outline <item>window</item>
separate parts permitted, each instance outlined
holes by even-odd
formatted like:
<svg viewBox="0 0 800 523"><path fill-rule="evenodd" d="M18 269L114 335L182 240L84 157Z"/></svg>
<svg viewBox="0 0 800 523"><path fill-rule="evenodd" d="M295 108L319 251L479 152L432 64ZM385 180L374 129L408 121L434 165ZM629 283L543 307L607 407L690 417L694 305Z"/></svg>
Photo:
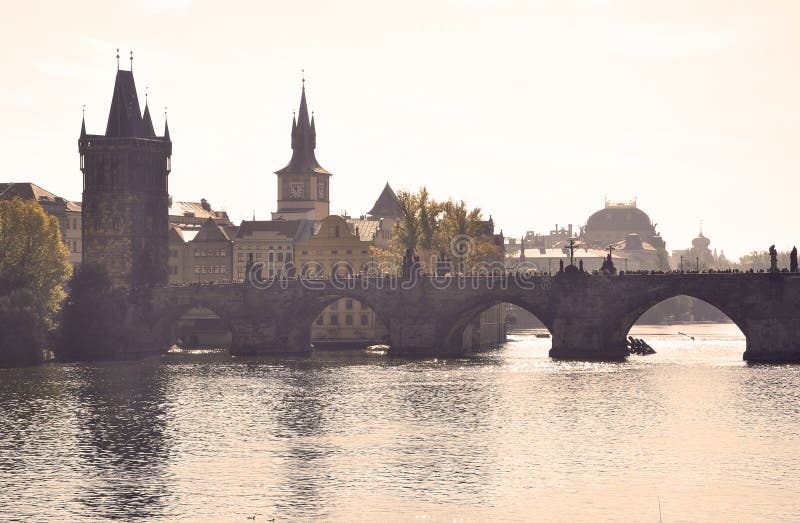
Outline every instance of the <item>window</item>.
<svg viewBox="0 0 800 523"><path fill-rule="evenodd" d="M366 250L361 250L361 254L368 254L368 251Z"/></svg>
<svg viewBox="0 0 800 523"><path fill-rule="evenodd" d="M281 252L280 251L277 255L277 260L278 262L282 262L283 260L283 253Z"/></svg>
<svg viewBox="0 0 800 523"><path fill-rule="evenodd" d="M244 254L243 252L239 252L238 255L238 261L240 262L244 262Z"/></svg>
<svg viewBox="0 0 800 523"><path fill-rule="evenodd" d="M331 254L335 255L338 254L338 250L331 250Z"/></svg>
<svg viewBox="0 0 800 523"><path fill-rule="evenodd" d="M333 310L337 310L338 306L338 302L334 302L330 305L330 309Z"/></svg>
<svg viewBox="0 0 800 523"><path fill-rule="evenodd" d="M351 249L347 249L349 250L346 250L346 254L350 255L352 254L352 250Z"/></svg>
<svg viewBox="0 0 800 523"><path fill-rule="evenodd" d="M361 314L360 317L360 321L362 326L367 326L369 323L369 318L367 314Z"/></svg>
<svg viewBox="0 0 800 523"><path fill-rule="evenodd" d="M353 300L351 299L347 299L345 303L345 308L348 310L352 310L353 308Z"/></svg>
<svg viewBox="0 0 800 523"><path fill-rule="evenodd" d="M274 260L274 254L273 252L269 252L268 256L268 260L269 262L273 262Z"/></svg>
<svg viewBox="0 0 800 523"><path fill-rule="evenodd" d="M200 251L200 250L195 249L194 252L194 256L197 257L201 256Z"/></svg>
<svg viewBox="0 0 800 523"><path fill-rule="evenodd" d="M338 315L336 314L331 314L330 317L330 325L338 325Z"/></svg>
<svg viewBox="0 0 800 523"><path fill-rule="evenodd" d="M346 325L351 326L353 325L353 316L349 314L345 317L346 322L345 320Z"/></svg>
<svg viewBox="0 0 800 523"><path fill-rule="evenodd" d="M316 325L323 325L323 316L321 315L317 317L316 321Z"/></svg>
<svg viewBox="0 0 800 523"><path fill-rule="evenodd" d="M306 250L302 250L301 253L303 255L308 255L308 251Z"/></svg>

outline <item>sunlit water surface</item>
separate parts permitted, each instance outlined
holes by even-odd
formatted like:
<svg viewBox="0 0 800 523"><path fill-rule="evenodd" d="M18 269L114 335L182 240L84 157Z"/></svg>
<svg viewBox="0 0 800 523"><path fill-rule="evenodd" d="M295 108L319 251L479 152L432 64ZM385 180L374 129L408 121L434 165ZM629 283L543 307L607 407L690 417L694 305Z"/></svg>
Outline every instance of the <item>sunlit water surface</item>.
<svg viewBox="0 0 800 523"><path fill-rule="evenodd" d="M666 521L799 521L800 513L800 366L750 366L740 360L745 342L736 328L718 325L672 327L638 327L634 334L646 338L659 354L617 363L552 362L546 355L551 341L520 332L499 350L451 361L396 361L384 355L341 352L291 359L235 359L223 354L174 354L133 363L58 365L0 371L0 519L42 521L121 519L239 521L256 514L256 521L337 520L576 520L659 521Z"/></svg>

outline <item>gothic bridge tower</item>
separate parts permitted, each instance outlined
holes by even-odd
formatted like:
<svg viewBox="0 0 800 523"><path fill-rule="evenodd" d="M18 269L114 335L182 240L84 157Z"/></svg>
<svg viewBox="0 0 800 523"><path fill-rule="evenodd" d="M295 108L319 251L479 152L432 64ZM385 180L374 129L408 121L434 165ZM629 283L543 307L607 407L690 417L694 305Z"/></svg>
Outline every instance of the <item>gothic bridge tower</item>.
<svg viewBox="0 0 800 523"><path fill-rule="evenodd" d="M84 262L101 264L106 267L115 286L131 288L168 283L168 178L171 168L172 144L166 119L164 136L156 136L147 104L142 115L132 71L120 70L118 66L105 135L87 134L84 119L79 140L80 166L83 176L82 230Z"/></svg>
<svg viewBox="0 0 800 523"><path fill-rule="evenodd" d="M321 220L329 215L329 194L331 173L321 167L315 157L316 137L314 117L309 115L303 79L303 84L299 111L292 124L291 140L292 154L290 162L283 168L275 172L277 176L278 211L273 214L273 218Z"/></svg>

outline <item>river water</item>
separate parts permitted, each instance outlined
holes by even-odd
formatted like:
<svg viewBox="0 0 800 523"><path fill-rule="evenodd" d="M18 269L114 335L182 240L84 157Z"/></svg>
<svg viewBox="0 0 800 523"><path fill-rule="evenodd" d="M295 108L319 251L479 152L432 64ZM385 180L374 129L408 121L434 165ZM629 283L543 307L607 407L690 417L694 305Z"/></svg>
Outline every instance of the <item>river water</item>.
<svg viewBox="0 0 800 523"><path fill-rule="evenodd" d="M621 363L555 362L546 357L550 341L519 332L498 350L458 360L398 361L381 354L337 352L292 359L235 359L220 353L171 354L134 363L58 365L0 371L0 520L82 520L245 521L254 514L257 521L338 520L471 521L488 519L554 521L659 521L659 509L663 521L799 521L800 513L800 365L749 365L740 361L745 343L738 330L726 324L672 327L637 327L634 335L646 338L659 353Z"/></svg>

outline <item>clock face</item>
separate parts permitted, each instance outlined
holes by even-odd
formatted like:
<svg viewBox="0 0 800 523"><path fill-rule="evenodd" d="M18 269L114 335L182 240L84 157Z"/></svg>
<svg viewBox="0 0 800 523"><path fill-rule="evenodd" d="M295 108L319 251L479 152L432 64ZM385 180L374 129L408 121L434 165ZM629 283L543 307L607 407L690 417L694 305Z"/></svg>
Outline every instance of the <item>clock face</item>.
<svg viewBox="0 0 800 523"><path fill-rule="evenodd" d="M323 200L325 199L326 195L325 196L326 190L326 182L324 181L319 181L318 184L318 199Z"/></svg>
<svg viewBox="0 0 800 523"><path fill-rule="evenodd" d="M303 198L304 194L304 185L299 183L289 184L288 193L289 199L299 199Z"/></svg>

